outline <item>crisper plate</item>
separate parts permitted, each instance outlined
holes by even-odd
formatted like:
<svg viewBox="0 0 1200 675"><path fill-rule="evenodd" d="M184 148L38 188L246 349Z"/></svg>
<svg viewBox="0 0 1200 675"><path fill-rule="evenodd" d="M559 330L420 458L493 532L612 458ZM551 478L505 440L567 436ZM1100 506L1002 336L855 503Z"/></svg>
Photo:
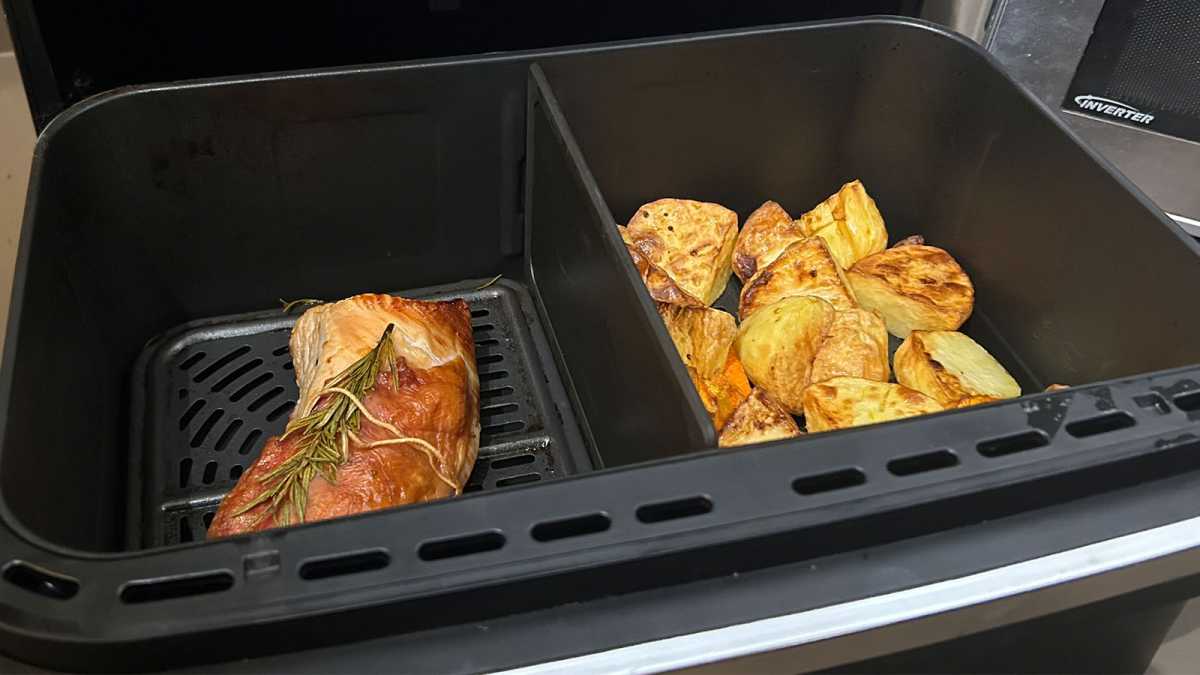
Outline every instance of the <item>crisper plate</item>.
<svg viewBox="0 0 1200 675"><path fill-rule="evenodd" d="M129 518L129 546L152 547L202 540L222 498L257 457L266 439L283 431L298 395L288 344L291 329L300 313L277 310L191 322L150 343L135 368L133 414L144 420L134 428L131 486L141 485L140 516ZM405 292L401 296L431 300L461 298L469 302L477 354L482 428L479 458L463 492L487 490L545 480L572 473L589 460L584 449L570 442L560 423L562 412L555 409L563 399L561 382L545 351L541 329L528 307L528 292L517 283L502 281L480 290L479 282Z"/></svg>

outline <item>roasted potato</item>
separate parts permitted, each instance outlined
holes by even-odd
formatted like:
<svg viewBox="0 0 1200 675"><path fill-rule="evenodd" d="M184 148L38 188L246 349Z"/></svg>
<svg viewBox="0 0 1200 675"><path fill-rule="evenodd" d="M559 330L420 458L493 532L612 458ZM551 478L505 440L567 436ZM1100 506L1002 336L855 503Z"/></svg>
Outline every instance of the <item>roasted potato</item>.
<svg viewBox="0 0 1200 675"><path fill-rule="evenodd" d="M810 382L818 382L840 376L851 376L884 382L889 379L888 346L888 334L883 321L877 314L868 310L855 309L839 312L835 315L829 330L814 359L810 375Z"/></svg>
<svg viewBox="0 0 1200 675"><path fill-rule="evenodd" d="M734 412L719 434L719 447L732 447L795 437L802 434L793 417L776 402L762 388L755 388Z"/></svg>
<svg viewBox="0 0 1200 675"><path fill-rule="evenodd" d="M957 330L970 315L973 309L974 289L971 281L959 265L945 250L931 246L910 244L891 248L862 259L849 270L846 276L859 302L863 307L878 311L884 319L891 334L904 338L913 330Z"/></svg>
<svg viewBox="0 0 1200 675"><path fill-rule="evenodd" d="M888 237L884 221L874 201L868 194L860 181L856 180L843 186L840 190L797 220L806 235L819 237L826 241L833 256L842 268L848 269L860 259L886 249Z"/></svg>
<svg viewBox="0 0 1200 675"><path fill-rule="evenodd" d="M652 297L659 302L688 306L709 306L723 291L730 276L733 250L738 231L737 213L717 204L678 199L661 199L641 206L620 233Z"/></svg>
<svg viewBox="0 0 1200 675"><path fill-rule="evenodd" d="M792 244L775 260L761 270L743 287L739 302L739 314L742 321L748 320L755 312L784 298L795 296L816 296L826 301L839 311L855 309L858 305L844 274L831 255L825 241L816 236Z"/></svg>
<svg viewBox="0 0 1200 675"><path fill-rule="evenodd" d="M926 331L914 330L896 351L894 358L894 370L899 383L928 395L946 406L953 406L956 402L973 397L1013 398L1021 395L1019 386L1009 373L982 347L965 334L952 331Z"/></svg>
<svg viewBox="0 0 1200 675"><path fill-rule="evenodd" d="M717 430L721 430L729 417L750 393L750 385L732 344L738 329L733 316L717 309L684 307L659 303L658 310L687 369L697 391Z"/></svg>
<svg viewBox="0 0 1200 675"><path fill-rule="evenodd" d="M956 409L976 406L994 402L1001 399L991 396L971 396L956 401L951 404L947 405L947 409Z"/></svg>
<svg viewBox="0 0 1200 675"><path fill-rule="evenodd" d="M882 382L854 377L838 377L808 386L803 395L803 410L807 429L810 433L877 423L941 411L943 407L935 400L919 392L898 384Z"/></svg>
<svg viewBox="0 0 1200 675"><path fill-rule="evenodd" d="M751 382L762 388L786 410L794 415L802 412L802 394L809 381L813 360L833 322L835 310L829 303L819 298L808 296L797 296L783 299L759 311L741 324L734 347Z"/></svg>
<svg viewBox="0 0 1200 675"><path fill-rule="evenodd" d="M751 279L758 270L764 268L781 254L789 245L807 237L802 228L777 202L767 201L752 213L745 222L736 239L733 261L733 271L743 283Z"/></svg>

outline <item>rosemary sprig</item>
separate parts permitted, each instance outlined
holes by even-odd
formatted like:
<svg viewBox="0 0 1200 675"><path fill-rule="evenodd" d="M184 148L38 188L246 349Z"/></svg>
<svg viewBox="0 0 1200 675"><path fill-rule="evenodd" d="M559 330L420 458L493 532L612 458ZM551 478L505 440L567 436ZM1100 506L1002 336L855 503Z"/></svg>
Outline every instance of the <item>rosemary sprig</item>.
<svg viewBox="0 0 1200 675"><path fill-rule="evenodd" d="M475 288L476 291L483 290L489 287L495 283L502 278L502 274L498 274L492 278L488 281L481 285Z"/></svg>
<svg viewBox="0 0 1200 675"><path fill-rule="evenodd" d="M309 307L324 304L325 301L317 299L305 298L287 301L280 298L279 301L282 306L282 310L285 314L290 313L295 307Z"/></svg>
<svg viewBox="0 0 1200 675"><path fill-rule="evenodd" d="M277 524L286 526L292 522L303 522L309 485L318 474L330 482L335 482L338 467L346 461L349 435L357 432L360 424L360 409L345 395L335 391L327 404L289 422L280 441L294 434L299 434L298 449L292 456L257 480L269 485L255 498L233 514L240 515L268 501ZM340 389L350 392L360 400L373 388L380 370L390 370L395 378L396 361L393 344L390 337L395 325L389 324L375 347L331 381L325 390Z"/></svg>

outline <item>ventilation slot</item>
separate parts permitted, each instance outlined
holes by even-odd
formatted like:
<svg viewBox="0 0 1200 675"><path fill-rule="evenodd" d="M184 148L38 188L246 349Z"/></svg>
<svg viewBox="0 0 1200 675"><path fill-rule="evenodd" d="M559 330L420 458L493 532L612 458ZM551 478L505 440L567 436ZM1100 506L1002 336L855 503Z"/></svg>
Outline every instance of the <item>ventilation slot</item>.
<svg viewBox="0 0 1200 675"><path fill-rule="evenodd" d="M198 400L193 402L181 417L179 421L179 428L181 431L187 428L191 421L206 404L206 401L202 400Z"/></svg>
<svg viewBox="0 0 1200 675"><path fill-rule="evenodd" d="M866 483L866 475L858 468L848 468L840 470L799 478L793 482L793 489L801 495L808 496L855 487Z"/></svg>
<svg viewBox="0 0 1200 675"><path fill-rule="evenodd" d="M525 484L539 481L542 477L536 473L528 473L496 480L495 486L499 488Z"/></svg>
<svg viewBox="0 0 1200 675"><path fill-rule="evenodd" d="M285 391L283 387L276 386L262 395L247 406L247 408L250 412L254 412L261 408L267 403L281 394Z"/></svg>
<svg viewBox="0 0 1200 675"><path fill-rule="evenodd" d="M294 407L296 403L293 401L287 401L269 412L266 417L267 421L274 421L290 412Z"/></svg>
<svg viewBox="0 0 1200 675"><path fill-rule="evenodd" d="M263 364L263 359L256 358L239 367L215 383L212 387L211 392L219 392L251 371Z"/></svg>
<svg viewBox="0 0 1200 675"><path fill-rule="evenodd" d="M1135 419L1127 413L1121 411L1118 411L1066 424L1066 430L1072 437L1083 438L1111 432L1132 427L1136 425Z"/></svg>
<svg viewBox="0 0 1200 675"><path fill-rule="evenodd" d="M289 349L288 345L283 345L283 346L276 348L271 352L273 356L282 356L289 353Z"/></svg>
<svg viewBox="0 0 1200 675"><path fill-rule="evenodd" d="M703 515L709 513L713 510L713 503L708 497L699 495L691 497L645 505L638 508L636 512L636 517L640 522L649 524Z"/></svg>
<svg viewBox="0 0 1200 675"><path fill-rule="evenodd" d="M243 473L244 469L241 465L235 465L230 468L229 473L229 478L231 481L235 481L239 479Z"/></svg>
<svg viewBox="0 0 1200 675"><path fill-rule="evenodd" d="M534 526L531 531L531 535L536 541L546 542L603 532L609 530L612 521L608 515L601 513L596 513L583 516L540 523Z"/></svg>
<svg viewBox="0 0 1200 675"><path fill-rule="evenodd" d="M1176 407L1185 412L1194 412L1200 410L1200 390L1179 395L1174 398L1174 403Z"/></svg>
<svg viewBox="0 0 1200 675"><path fill-rule="evenodd" d="M128 582L120 591L120 599L127 604L146 603L225 591L233 587L234 581L232 574L225 572L215 572L149 581Z"/></svg>
<svg viewBox="0 0 1200 675"><path fill-rule="evenodd" d="M224 413L220 408L212 412L206 420L197 430L190 441L191 448L199 448L202 444L205 438L216 424L220 420Z"/></svg>
<svg viewBox="0 0 1200 675"><path fill-rule="evenodd" d="M980 442L977 446L978 452L985 457L992 458L1014 454L1046 446L1049 442L1048 437L1042 432L1034 430Z"/></svg>
<svg viewBox="0 0 1200 675"><path fill-rule="evenodd" d="M514 393L513 387L507 386L482 391L479 398L483 401L508 396Z"/></svg>
<svg viewBox="0 0 1200 675"><path fill-rule="evenodd" d="M482 434L486 436L492 436L504 433L508 433L522 430L525 426L524 421L512 421L499 424L490 425L483 427Z"/></svg>
<svg viewBox="0 0 1200 675"><path fill-rule="evenodd" d="M475 309L470 312L471 318L480 318L488 316L491 312L487 309Z"/></svg>
<svg viewBox="0 0 1200 675"><path fill-rule="evenodd" d="M206 367L193 378L193 382L200 383L240 357L250 352L251 348L247 345L243 345L227 354Z"/></svg>
<svg viewBox="0 0 1200 675"><path fill-rule="evenodd" d="M211 511L205 513L202 518L203 523L206 530L210 527L215 515L215 511Z"/></svg>
<svg viewBox="0 0 1200 675"><path fill-rule="evenodd" d="M79 589L79 582L72 578L54 573L20 561L13 561L4 567L3 578L10 583L27 591L53 599L66 600L76 595Z"/></svg>
<svg viewBox="0 0 1200 675"><path fill-rule="evenodd" d="M495 324L489 323L485 323L473 326L473 333L476 335L493 330L496 328Z"/></svg>
<svg viewBox="0 0 1200 675"><path fill-rule="evenodd" d="M197 352L186 359L181 363L179 367L181 371L187 371L205 358L206 354L203 352Z"/></svg>
<svg viewBox="0 0 1200 675"><path fill-rule="evenodd" d="M183 516L178 520L179 539L180 543L186 543L194 541L194 536L192 530L190 521L187 516Z"/></svg>
<svg viewBox="0 0 1200 675"><path fill-rule="evenodd" d="M236 433L243 425L243 421L239 419L234 419L227 427L215 443L214 450L218 452L224 451Z"/></svg>
<svg viewBox="0 0 1200 675"><path fill-rule="evenodd" d="M535 456L528 454L522 454L493 460L489 463L492 469L503 469L533 463L535 460Z"/></svg>
<svg viewBox="0 0 1200 675"><path fill-rule="evenodd" d="M892 460L887 464L888 471L897 476L906 476L953 467L959 464L958 458L951 450L939 450Z"/></svg>
<svg viewBox="0 0 1200 675"><path fill-rule="evenodd" d="M273 378L273 374L268 372L259 375L233 393L230 397L230 401L237 402L256 389Z"/></svg>
<svg viewBox="0 0 1200 675"><path fill-rule="evenodd" d="M299 570L299 576L306 580L313 580L383 569L389 565L390 557L386 551L380 550L368 551L310 560L302 563Z"/></svg>
<svg viewBox="0 0 1200 675"><path fill-rule="evenodd" d="M510 374L504 370L496 370L498 371L486 372L481 372L478 377L481 382L487 382L507 378Z"/></svg>
<svg viewBox="0 0 1200 675"><path fill-rule="evenodd" d="M481 414L481 418L487 418L517 411L519 406L515 403L508 403L506 404L501 404L482 409Z"/></svg>
<svg viewBox="0 0 1200 675"><path fill-rule="evenodd" d="M189 482L191 469L194 461L189 457L185 457L180 461L179 470L179 486L182 488L187 487Z"/></svg>
<svg viewBox="0 0 1200 675"><path fill-rule="evenodd" d="M418 552L420 559L427 561L433 561L476 554L501 549L505 543L505 537L499 531L491 531L449 539L427 542L421 545Z"/></svg>
<svg viewBox="0 0 1200 675"><path fill-rule="evenodd" d="M477 365L484 365L496 363L503 361L504 357L502 354L489 354L485 355L477 356Z"/></svg>
<svg viewBox="0 0 1200 675"><path fill-rule="evenodd" d="M208 485L212 483L215 479L218 466L217 461L209 461L206 465L202 475L202 480L203 484Z"/></svg>
<svg viewBox="0 0 1200 675"><path fill-rule="evenodd" d="M238 451L239 455L246 455L256 448L258 439L264 434L260 429L253 429L246 437L241 444Z"/></svg>
<svg viewBox="0 0 1200 675"><path fill-rule="evenodd" d="M1134 397L1134 401L1136 405L1143 409L1153 409L1158 415L1165 415L1170 413L1170 407L1162 396L1156 393L1152 393Z"/></svg>

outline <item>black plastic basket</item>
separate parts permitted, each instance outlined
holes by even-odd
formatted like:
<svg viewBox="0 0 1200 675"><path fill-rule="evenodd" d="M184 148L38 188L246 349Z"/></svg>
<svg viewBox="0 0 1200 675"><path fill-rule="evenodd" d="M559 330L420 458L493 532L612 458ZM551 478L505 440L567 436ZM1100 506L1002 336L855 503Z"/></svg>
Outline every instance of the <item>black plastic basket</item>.
<svg viewBox="0 0 1200 675"><path fill-rule="evenodd" d="M558 51L142 88L91 99L58 118L41 137L35 161L0 387L3 585L0 649L26 661L75 669L128 669L230 659L478 622L776 568L941 533L1200 470L1200 315L1180 309L1174 292L1200 284L1196 246L972 44L919 21L874 19ZM976 408L725 452L715 451L711 426L614 228L640 203L664 195L717 200L743 215L769 197L798 212L853 177L863 178L897 238L918 231L962 260L976 283L979 305L968 331L1000 356L1030 389L1055 381L1084 386ZM229 484L234 434L270 433L286 414L286 316L268 309L281 297L334 297L383 289L418 289L455 282L436 294L465 297L477 310L501 303L514 397L527 396L499 424L520 421L534 435L512 446L489 441L485 457L533 456L538 481L451 500L202 543L203 513ZM853 584L814 587L804 602L834 602L995 566L1001 558L966 547L955 565L876 569ZM486 662L464 658L459 667L480 670L531 662L542 652L596 649L600 636L581 636ZM1004 555L1015 560L1066 540L1031 531L1027 544ZM704 616L682 613L638 635L684 632ZM231 400L262 372L278 383ZM185 510L192 543L142 549L184 538L176 506ZM478 292L469 290L497 273L507 281ZM532 447L548 448L544 471Z"/></svg>

